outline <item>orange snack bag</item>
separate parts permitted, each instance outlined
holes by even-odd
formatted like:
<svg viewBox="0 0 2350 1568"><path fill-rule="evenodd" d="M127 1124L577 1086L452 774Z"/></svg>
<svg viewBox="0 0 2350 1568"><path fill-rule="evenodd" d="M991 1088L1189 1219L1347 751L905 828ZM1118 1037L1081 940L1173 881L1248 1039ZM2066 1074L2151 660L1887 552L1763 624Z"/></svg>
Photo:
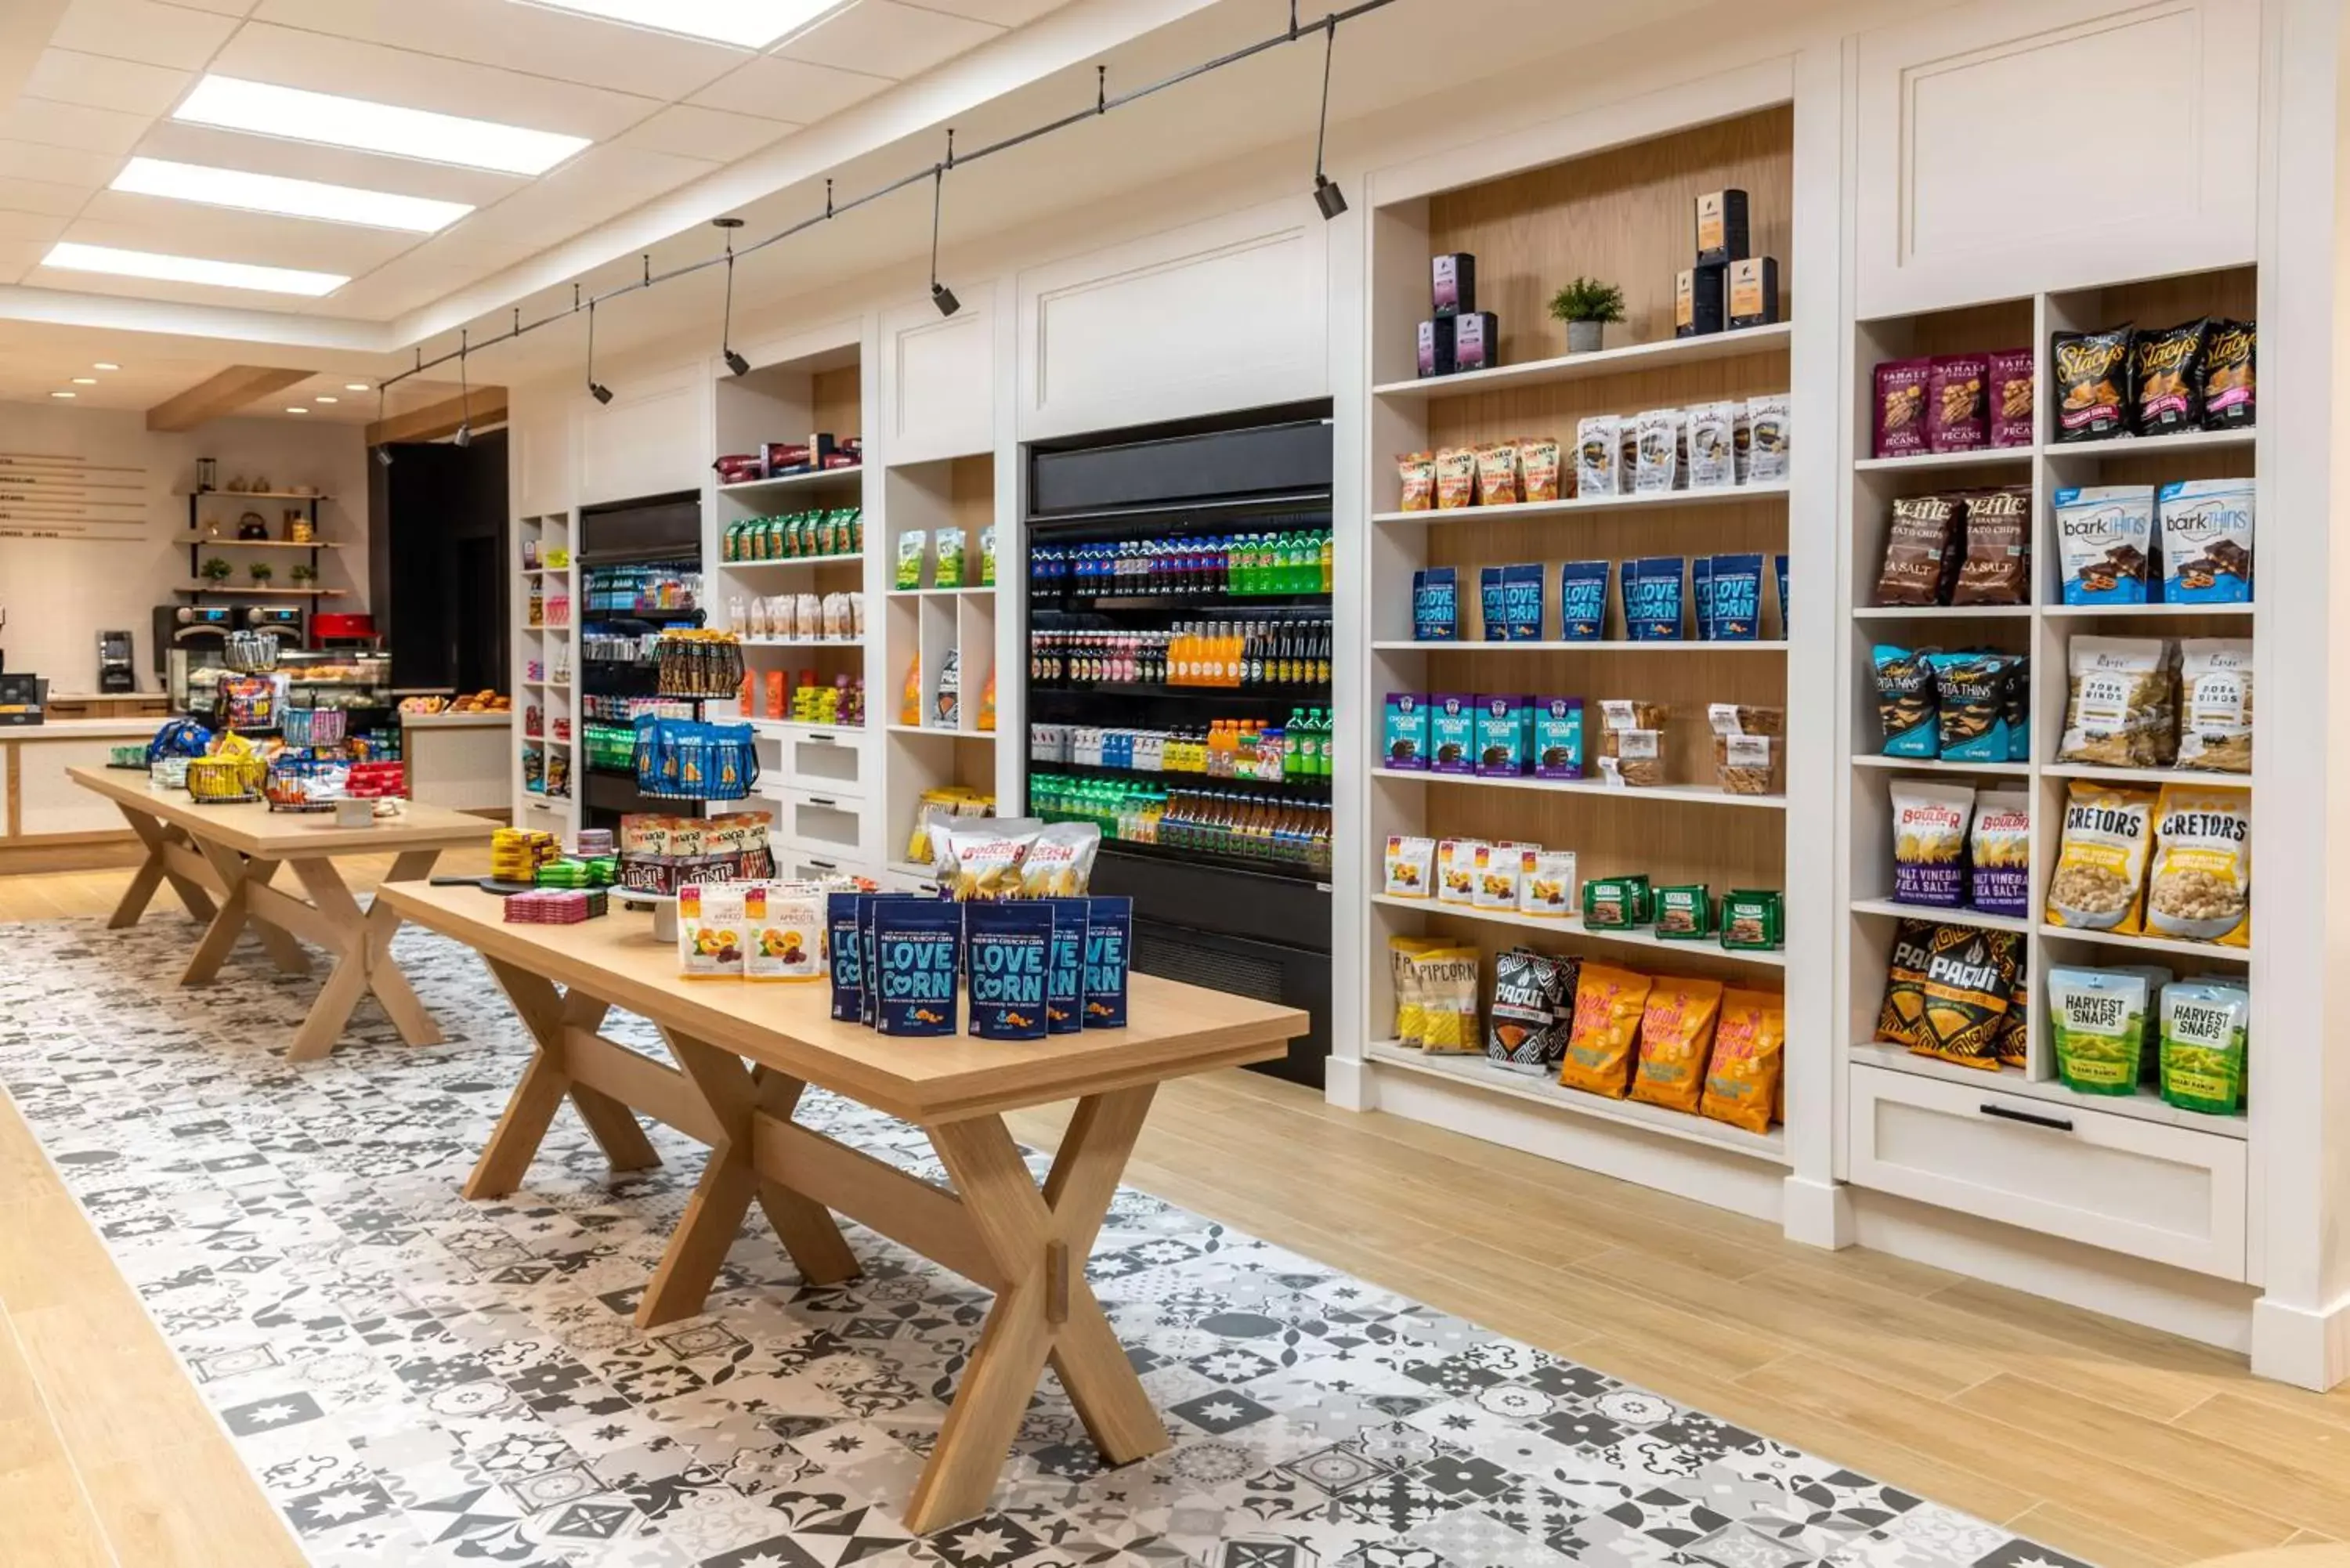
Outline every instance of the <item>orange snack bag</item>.
<svg viewBox="0 0 2350 1568"><path fill-rule="evenodd" d="M983 686L978 718L978 729L983 732L993 732L996 727L996 683L994 669L991 666Z"/></svg>
<svg viewBox="0 0 2350 1568"><path fill-rule="evenodd" d="M901 697L900 724L916 727L922 722L922 707L920 673L920 662L918 655L910 662Z"/></svg>
<svg viewBox="0 0 2350 1568"><path fill-rule="evenodd" d="M1633 1061L1635 1039L1653 983L1648 976L1600 963L1586 962L1580 969L1571 1034L1561 1064L1560 1084L1617 1099L1625 1098Z"/></svg>
<svg viewBox="0 0 2350 1568"><path fill-rule="evenodd" d="M1724 992L1700 1107L1702 1116L1757 1133L1766 1133L1780 1106L1785 1031L1784 998L1776 993L1731 990Z"/></svg>
<svg viewBox="0 0 2350 1568"><path fill-rule="evenodd" d="M786 710L785 680L783 671L772 670L765 674L765 717L772 720L785 719Z"/></svg>
<svg viewBox="0 0 2350 1568"><path fill-rule="evenodd" d="M1630 1091L1631 1099L1691 1114L1699 1110L1724 989L1721 981L1700 979L1671 978L1659 980L1650 993L1641 1021L1638 1064Z"/></svg>

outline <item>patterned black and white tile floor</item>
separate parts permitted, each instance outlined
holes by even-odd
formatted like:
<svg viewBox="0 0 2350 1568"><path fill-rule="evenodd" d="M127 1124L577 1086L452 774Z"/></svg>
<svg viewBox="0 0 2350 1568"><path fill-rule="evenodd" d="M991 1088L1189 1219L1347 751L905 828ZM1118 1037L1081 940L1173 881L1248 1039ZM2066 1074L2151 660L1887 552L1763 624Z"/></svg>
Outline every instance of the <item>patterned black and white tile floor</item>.
<svg viewBox="0 0 2350 1568"><path fill-rule="evenodd" d="M527 1041L472 952L421 931L401 933L398 957L451 1037L441 1048L406 1049L370 1002L331 1060L294 1066L280 1054L317 983L278 978L248 943L213 989L175 987L193 932L174 918L122 932L71 921L0 927L0 1077L270 1499L319 1568L1563 1568L1566 1563L1762 1568L2021 1568L2071 1561L1971 1519L1129 1190L1118 1199L1089 1272L1177 1440L1153 1461L1104 1472L1055 1384L1035 1400L992 1512L922 1541L898 1519L983 1315L986 1295L867 1232L850 1232L869 1272L844 1288L804 1291L768 1232L746 1228L703 1316L644 1334L629 1317L701 1168L700 1148L657 1127L663 1170L614 1180L576 1118L561 1116L525 1189L505 1203L469 1205L458 1190L528 1052ZM921 1167L928 1147L915 1129L824 1096L804 1114L883 1157Z"/></svg>

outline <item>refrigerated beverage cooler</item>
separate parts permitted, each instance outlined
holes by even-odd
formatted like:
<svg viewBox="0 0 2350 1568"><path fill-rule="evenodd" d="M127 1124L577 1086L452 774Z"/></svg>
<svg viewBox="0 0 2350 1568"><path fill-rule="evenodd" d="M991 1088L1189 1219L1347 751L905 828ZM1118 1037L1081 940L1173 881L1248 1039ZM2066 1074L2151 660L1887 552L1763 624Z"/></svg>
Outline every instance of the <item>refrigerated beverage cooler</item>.
<svg viewBox="0 0 2350 1568"><path fill-rule="evenodd" d="M1097 824L1105 836L1093 888L1135 898L1135 967L1149 972L1306 1010L1314 1028L1267 1072L1320 1087L1330 1043L1333 677L1331 434L1326 409L1232 429L1131 432L1030 451L1027 519L1027 814Z"/></svg>

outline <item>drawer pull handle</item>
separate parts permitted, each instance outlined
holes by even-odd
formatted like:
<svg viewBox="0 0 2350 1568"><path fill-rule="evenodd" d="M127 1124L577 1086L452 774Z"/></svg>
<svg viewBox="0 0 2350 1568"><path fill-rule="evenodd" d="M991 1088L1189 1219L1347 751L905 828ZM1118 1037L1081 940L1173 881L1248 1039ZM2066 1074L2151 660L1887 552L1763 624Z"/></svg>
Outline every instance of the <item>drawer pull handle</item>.
<svg viewBox="0 0 2350 1568"><path fill-rule="evenodd" d="M828 808L837 809L837 799L824 797L820 797L810 795L809 804Z"/></svg>
<svg viewBox="0 0 2350 1568"><path fill-rule="evenodd" d="M2071 1119L2046 1116L2014 1109L1993 1104L1983 1104L1978 1107L1982 1115L2068 1133L2074 1131L2074 1124Z"/></svg>
<svg viewBox="0 0 2350 1568"><path fill-rule="evenodd" d="M811 857L806 860L808 865L824 870L830 871L838 869L837 864Z"/></svg>

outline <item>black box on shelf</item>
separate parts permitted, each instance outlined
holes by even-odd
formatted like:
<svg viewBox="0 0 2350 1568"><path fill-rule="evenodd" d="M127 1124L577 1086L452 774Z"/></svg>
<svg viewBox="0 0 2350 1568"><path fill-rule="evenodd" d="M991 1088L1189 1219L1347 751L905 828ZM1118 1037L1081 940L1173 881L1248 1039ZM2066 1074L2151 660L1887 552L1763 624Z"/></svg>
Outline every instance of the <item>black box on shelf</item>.
<svg viewBox="0 0 2350 1568"><path fill-rule="evenodd" d="M1449 317L1420 322L1418 328L1418 375L1422 378L1451 375L1455 371L1455 318Z"/></svg>
<svg viewBox="0 0 2350 1568"><path fill-rule="evenodd" d="M1726 316L1726 283L1729 265L1715 262L1683 270L1676 275L1674 310L1674 337L1684 337L1713 334L1723 330Z"/></svg>
<svg viewBox="0 0 2350 1568"><path fill-rule="evenodd" d="M1733 329L1773 324L1780 320L1779 280L1775 258L1764 256L1731 262L1728 274L1728 326Z"/></svg>
<svg viewBox="0 0 2350 1568"><path fill-rule="evenodd" d="M1454 332L1454 369L1462 372L1492 369L1499 365L1499 338L1498 316L1492 312L1466 312L1452 318Z"/></svg>
<svg viewBox="0 0 2350 1568"><path fill-rule="evenodd" d="M1472 254L1460 253L1435 256L1432 261L1432 313L1440 318L1472 313L1476 310L1476 260Z"/></svg>
<svg viewBox="0 0 2350 1568"><path fill-rule="evenodd" d="M1740 261L1750 255L1748 194L1742 189L1726 189L1699 195L1695 201L1696 261L1700 265Z"/></svg>

